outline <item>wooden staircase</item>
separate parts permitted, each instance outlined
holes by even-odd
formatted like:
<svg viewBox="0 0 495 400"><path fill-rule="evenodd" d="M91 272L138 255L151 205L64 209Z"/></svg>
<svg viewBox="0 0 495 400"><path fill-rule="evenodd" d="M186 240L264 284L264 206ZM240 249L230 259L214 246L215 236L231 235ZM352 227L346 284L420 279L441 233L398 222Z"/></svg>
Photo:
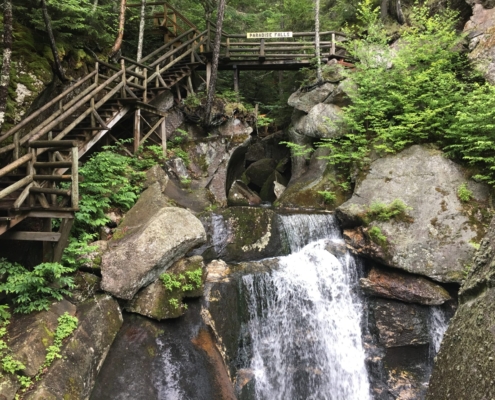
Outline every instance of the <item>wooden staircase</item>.
<svg viewBox="0 0 495 400"><path fill-rule="evenodd" d="M134 114L134 151L148 139L160 143L166 152L165 113L150 104L153 99L164 91L179 87L187 79L192 92L191 74L203 62L198 53L207 40L206 32L200 32L187 20L187 30L177 28L166 43L138 62L123 56L119 65L97 60L93 70L62 93L18 124L0 136L0 157L3 161L0 166L0 240L32 240L57 243L52 249L52 260L59 261L68 238L74 215L78 208L78 161L97 143L104 137L116 140L111 131L118 123ZM45 218L44 232L30 232L11 229L27 218ZM51 232L51 218L62 218L62 224L58 232ZM165 22L164 29L169 30L170 26ZM175 26L179 25L176 15Z"/></svg>

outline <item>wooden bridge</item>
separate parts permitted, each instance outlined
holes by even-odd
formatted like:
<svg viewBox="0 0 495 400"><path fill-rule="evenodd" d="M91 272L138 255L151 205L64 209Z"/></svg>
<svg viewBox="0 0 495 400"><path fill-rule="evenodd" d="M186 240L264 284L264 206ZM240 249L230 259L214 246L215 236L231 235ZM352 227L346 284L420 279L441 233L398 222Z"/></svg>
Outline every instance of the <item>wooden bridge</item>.
<svg viewBox="0 0 495 400"><path fill-rule="evenodd" d="M201 31L166 2L147 3L164 8L152 15L156 32L164 35L165 44L138 61L122 57L119 65L97 60L92 71L48 103L31 114L21 122L0 136L0 206L0 240L19 240L44 241L47 260L59 261L68 239L78 205L78 161L103 138L116 141L113 130L119 123L133 117L134 153L147 139L160 144L166 153L166 114L149 103L163 91L174 89L180 99L182 93L194 93L192 75L195 70L205 70L207 84L210 77L215 24L208 22L206 30ZM294 33L292 39L272 41L268 39L246 39L246 35L229 35L222 32L222 50L219 69L233 70L237 89L240 70L258 70L295 69L311 66L315 56L314 32ZM344 53L338 43L346 36L337 32L323 32L321 44L322 62L334 58L343 59ZM42 231L20 231L13 228L27 218L42 218ZM62 219L59 232L52 232L52 218Z"/></svg>

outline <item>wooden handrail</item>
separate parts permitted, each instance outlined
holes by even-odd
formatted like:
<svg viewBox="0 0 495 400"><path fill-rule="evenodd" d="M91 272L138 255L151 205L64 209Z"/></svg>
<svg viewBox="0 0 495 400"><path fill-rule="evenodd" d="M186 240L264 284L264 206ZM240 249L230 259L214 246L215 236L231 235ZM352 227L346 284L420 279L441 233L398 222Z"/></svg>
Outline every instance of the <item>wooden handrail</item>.
<svg viewBox="0 0 495 400"><path fill-rule="evenodd" d="M161 56L156 60L150 64L149 65L150 67L154 67L167 58L179 52L190 45L191 44L199 39L205 34L206 34L206 31L205 31L201 33L199 37L195 37L185 42L180 46L172 50ZM195 48L199 47L198 43L197 45L193 46ZM153 79L150 76L149 79Z"/></svg>
<svg viewBox="0 0 495 400"><path fill-rule="evenodd" d="M0 143L10 136L14 134L28 123L55 104L84 83L91 78L96 75L97 71L95 70L82 79L77 82L45 105L31 114L26 118L18 124L13 127L8 131L4 135L0 136Z"/></svg>

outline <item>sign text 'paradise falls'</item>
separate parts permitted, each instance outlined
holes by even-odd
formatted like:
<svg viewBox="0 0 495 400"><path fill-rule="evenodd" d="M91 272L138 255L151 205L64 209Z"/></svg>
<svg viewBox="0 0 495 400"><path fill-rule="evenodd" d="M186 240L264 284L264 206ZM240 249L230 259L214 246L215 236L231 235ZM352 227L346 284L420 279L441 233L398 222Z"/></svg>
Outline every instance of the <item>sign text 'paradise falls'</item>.
<svg viewBox="0 0 495 400"><path fill-rule="evenodd" d="M247 33L247 38L249 39L274 38L292 38L293 36L293 32L256 32L252 33Z"/></svg>

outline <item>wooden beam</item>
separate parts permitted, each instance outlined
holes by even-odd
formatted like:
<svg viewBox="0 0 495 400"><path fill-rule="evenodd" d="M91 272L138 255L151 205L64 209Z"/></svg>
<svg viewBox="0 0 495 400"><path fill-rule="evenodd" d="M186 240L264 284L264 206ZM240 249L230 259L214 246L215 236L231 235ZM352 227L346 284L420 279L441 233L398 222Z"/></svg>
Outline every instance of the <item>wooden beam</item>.
<svg viewBox="0 0 495 400"><path fill-rule="evenodd" d="M58 242L60 238L60 233L54 232L30 232L26 231L10 232L10 231L0 235L0 240L8 240L31 241L37 241L54 242Z"/></svg>
<svg viewBox="0 0 495 400"><path fill-rule="evenodd" d="M161 133L162 145L164 159L165 158L167 157L167 146L166 127L166 121L165 117L164 117L161 122L161 129L160 127Z"/></svg>
<svg viewBox="0 0 495 400"><path fill-rule="evenodd" d="M53 256L53 262L60 262L62 258L63 252L69 240L70 232L74 222L74 219L63 219L59 230L60 234L60 237L58 242L54 249Z"/></svg>
<svg viewBox="0 0 495 400"><path fill-rule="evenodd" d="M44 210L39 210L35 211L29 211L29 213L25 216L27 217L38 218L56 218L69 219L74 218L74 213L72 210L68 211L64 211Z"/></svg>
<svg viewBox="0 0 495 400"><path fill-rule="evenodd" d="M78 165L78 146L73 147L71 152L72 162L72 174L71 178L72 182L71 189L71 203L73 210L79 210L79 198Z"/></svg>
<svg viewBox="0 0 495 400"><path fill-rule="evenodd" d="M134 144L133 148L134 154L136 154L139 148L141 141L141 109L138 108L135 112L134 123Z"/></svg>
<svg viewBox="0 0 495 400"><path fill-rule="evenodd" d="M33 181L33 177L31 176L26 176L26 177L20 180L1 191L0 192L0 199L1 199L12 193L29 184Z"/></svg>

